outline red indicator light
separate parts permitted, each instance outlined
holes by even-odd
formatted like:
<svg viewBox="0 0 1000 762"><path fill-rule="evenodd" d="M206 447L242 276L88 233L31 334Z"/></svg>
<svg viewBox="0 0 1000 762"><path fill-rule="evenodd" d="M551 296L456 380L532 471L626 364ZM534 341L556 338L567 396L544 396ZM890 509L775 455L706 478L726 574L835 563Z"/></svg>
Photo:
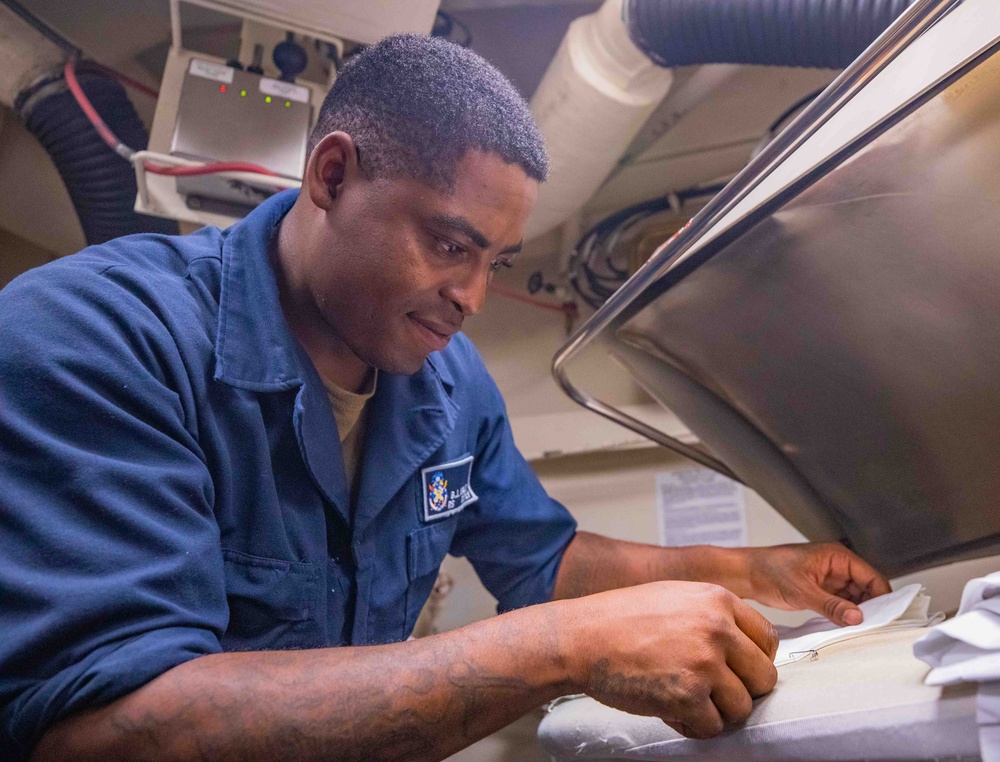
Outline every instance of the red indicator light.
<svg viewBox="0 0 1000 762"><path fill-rule="evenodd" d="M219 87L220 92L225 93L227 90L227 86L224 84Z"/></svg>

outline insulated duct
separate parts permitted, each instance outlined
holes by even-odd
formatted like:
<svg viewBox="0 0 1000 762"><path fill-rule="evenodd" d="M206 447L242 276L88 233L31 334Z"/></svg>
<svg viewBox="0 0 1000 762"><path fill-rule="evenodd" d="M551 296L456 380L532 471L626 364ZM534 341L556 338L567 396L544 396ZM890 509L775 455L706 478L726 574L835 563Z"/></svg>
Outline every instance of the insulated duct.
<svg viewBox="0 0 1000 762"><path fill-rule="evenodd" d="M550 152L550 180L541 186L536 206L526 225L525 238L538 237L565 221L596 192L671 86L670 66L725 63L842 68L852 61L911 4L914 0L607 0L597 12L574 21L530 103Z"/></svg>
<svg viewBox="0 0 1000 762"><path fill-rule="evenodd" d="M133 208L137 190L135 175L131 164L108 148L69 93L61 73L66 54L4 5L0 3L0 102L14 110L50 155L67 188L88 244L100 243L124 235L141 232L177 233L177 226L173 221L137 214ZM144 147L148 140L145 128L119 82L99 72L86 73L85 67L80 76L81 86L112 131L133 147Z"/></svg>
<svg viewBox="0 0 1000 762"><path fill-rule="evenodd" d="M724 63L797 67L844 68L860 55L914 0L625 0L624 18L630 37L640 49L661 66L672 67L710 63Z"/></svg>
<svg viewBox="0 0 1000 762"><path fill-rule="evenodd" d="M526 240L545 233L563 222L586 202L613 168L636 134L669 90L673 80L671 70L656 66L630 39L622 18L622 0L607 0L596 13L578 18L572 24L531 100L531 110L546 142L550 158L550 179L540 187L538 200L525 228Z"/></svg>

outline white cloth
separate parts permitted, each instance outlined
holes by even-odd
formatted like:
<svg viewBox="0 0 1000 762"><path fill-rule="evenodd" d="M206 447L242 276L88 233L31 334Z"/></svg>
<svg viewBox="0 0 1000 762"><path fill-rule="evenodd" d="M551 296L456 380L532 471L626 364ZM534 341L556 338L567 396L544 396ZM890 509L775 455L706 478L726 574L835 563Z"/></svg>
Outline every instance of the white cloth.
<svg viewBox="0 0 1000 762"><path fill-rule="evenodd" d="M829 762L943 760L950 762L980 762L976 717L976 692L973 684L945 688L923 684L928 666L913 657L912 643L926 631L921 629L879 631L822 649L817 660L801 660L778 669L778 683L773 693L756 700L749 720L708 741L683 738L655 717L642 717L611 709L587 697L559 702L541 724L538 736L551 755L560 760L688 760L702 762Z"/></svg>
<svg viewBox="0 0 1000 762"><path fill-rule="evenodd" d="M977 698L977 719L981 754L984 762L1000 762L1000 571L971 581L964 588L961 604L957 616L937 626L914 644L914 655L932 667L925 680L927 685L950 685L963 682L979 682Z"/></svg>
<svg viewBox="0 0 1000 762"><path fill-rule="evenodd" d="M968 582L964 590L960 607L956 617L939 625L914 644L914 655L932 667L926 682L932 685L945 685L968 681L1000 680L1000 571Z"/></svg>
<svg viewBox="0 0 1000 762"><path fill-rule="evenodd" d="M864 620L861 624L841 627L822 617L814 618L796 628L779 628L780 641L775 659L776 666L813 657L818 650L826 646L859 637L877 630L881 631L925 627L941 621L944 614L929 614L930 598L924 592L921 584L911 584L895 592L866 601L859 606L864 614Z"/></svg>

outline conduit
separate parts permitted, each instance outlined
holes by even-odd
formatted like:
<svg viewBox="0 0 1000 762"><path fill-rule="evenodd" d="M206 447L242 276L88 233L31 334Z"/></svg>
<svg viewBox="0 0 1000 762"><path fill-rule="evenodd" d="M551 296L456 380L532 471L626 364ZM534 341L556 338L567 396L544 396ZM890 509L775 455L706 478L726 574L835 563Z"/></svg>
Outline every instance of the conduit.
<svg viewBox="0 0 1000 762"><path fill-rule="evenodd" d="M574 20L530 103L549 150L550 180L541 186L536 206L526 225L525 238L538 237L565 221L595 193L671 87L671 66L725 63L842 68L856 58L914 0L607 0L596 13Z"/></svg>
<svg viewBox="0 0 1000 762"><path fill-rule="evenodd" d="M860 55L914 0L625 0L624 21L631 38L640 49L661 66L672 67L708 63L757 64L795 67L844 68Z"/></svg>
<svg viewBox="0 0 1000 762"><path fill-rule="evenodd" d="M0 3L0 102L14 110L50 155L65 184L78 215L87 244L99 243L123 235L139 232L177 233L176 222L138 214L133 209L137 188L134 170L126 159L110 151L69 92L62 71L67 53L7 7ZM103 115L110 129L131 145L144 147L148 139L143 125L121 85L105 73L94 70L81 74L80 87Z"/></svg>
<svg viewBox="0 0 1000 762"><path fill-rule="evenodd" d="M546 141L550 158L550 178L541 186L534 211L526 223L525 238L529 239L549 231L564 221L587 201L614 166L640 128L669 90L673 79L671 71L656 65L632 42L622 21L622 0L607 0L597 12L577 19L570 26L554 58L531 100L531 110Z"/></svg>

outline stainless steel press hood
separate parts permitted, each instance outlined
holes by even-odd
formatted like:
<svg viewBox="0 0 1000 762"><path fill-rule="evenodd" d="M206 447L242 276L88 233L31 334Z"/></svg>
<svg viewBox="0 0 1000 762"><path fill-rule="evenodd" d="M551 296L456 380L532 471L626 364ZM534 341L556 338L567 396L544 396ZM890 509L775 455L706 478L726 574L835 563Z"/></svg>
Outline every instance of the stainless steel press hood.
<svg viewBox="0 0 1000 762"><path fill-rule="evenodd" d="M555 360L555 375L577 401L748 484L811 539L841 539L891 575L965 558L1000 552L1000 4L993 0L919 1L676 239L668 244L582 328ZM618 359L653 397L677 414L700 439L703 449L694 452L594 399L571 382L572 357L595 345Z"/></svg>

